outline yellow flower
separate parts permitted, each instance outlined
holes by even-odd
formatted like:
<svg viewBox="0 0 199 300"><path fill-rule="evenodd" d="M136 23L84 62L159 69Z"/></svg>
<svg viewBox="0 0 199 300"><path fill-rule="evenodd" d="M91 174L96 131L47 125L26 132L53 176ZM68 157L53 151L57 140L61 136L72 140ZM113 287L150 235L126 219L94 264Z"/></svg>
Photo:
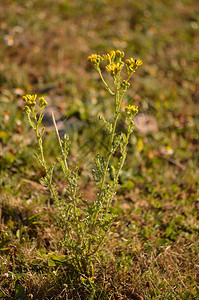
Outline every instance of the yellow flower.
<svg viewBox="0 0 199 300"><path fill-rule="evenodd" d="M119 51L121 50L116 50L115 53L115 60L117 61L121 61L124 56L124 52Z"/></svg>
<svg viewBox="0 0 199 300"><path fill-rule="evenodd" d="M104 60L107 60L110 65L111 62L111 58L109 54L104 54L103 56Z"/></svg>
<svg viewBox="0 0 199 300"><path fill-rule="evenodd" d="M127 66L130 66L131 64L131 60L130 59L126 59L125 62Z"/></svg>
<svg viewBox="0 0 199 300"><path fill-rule="evenodd" d="M120 70L122 65L120 63L114 64L116 63L113 63L106 66L107 73L108 72L110 72L112 76L115 76Z"/></svg>
<svg viewBox="0 0 199 300"><path fill-rule="evenodd" d="M143 63L143 61L139 59L137 60L135 60L136 66L141 66Z"/></svg>
<svg viewBox="0 0 199 300"><path fill-rule="evenodd" d="M132 105L128 105L130 106L125 106L125 110L127 113L128 114L134 116L138 113L138 106Z"/></svg>
<svg viewBox="0 0 199 300"><path fill-rule="evenodd" d="M27 94L27 95L22 97L23 101L26 102L27 105L30 106L35 106L36 104L35 99L36 101L37 95L33 95Z"/></svg>
<svg viewBox="0 0 199 300"><path fill-rule="evenodd" d="M111 50L113 51L111 51L108 53L103 55L104 60L107 60L110 65L113 61L114 61L116 53L114 52L116 51Z"/></svg>
<svg viewBox="0 0 199 300"><path fill-rule="evenodd" d="M113 51L110 51L110 56L112 61L114 61L115 55L115 51L111 50Z"/></svg>
<svg viewBox="0 0 199 300"><path fill-rule="evenodd" d="M48 103L47 102L43 97L40 97L39 100L39 107L41 108L45 108L43 107L47 106Z"/></svg>
<svg viewBox="0 0 199 300"><path fill-rule="evenodd" d="M93 55L88 56L87 60L93 64L99 64L103 59L100 55L96 54L91 54Z"/></svg>
<svg viewBox="0 0 199 300"><path fill-rule="evenodd" d="M25 96L23 96L23 100L27 102L29 100L33 102L36 100L37 96L38 95L32 95L28 94Z"/></svg>
<svg viewBox="0 0 199 300"><path fill-rule="evenodd" d="M143 64L143 61L139 59L137 60L138 59L129 58L131 59L126 59L125 64L126 62L127 67L132 71L134 71L140 66Z"/></svg>
<svg viewBox="0 0 199 300"><path fill-rule="evenodd" d="M103 56L104 60L107 60L109 64L113 63L113 62L117 63L116 62L122 61L121 60L124 56L124 52L119 51L121 50L117 50L115 51L114 50L110 51L108 54L104 54Z"/></svg>
<svg viewBox="0 0 199 300"><path fill-rule="evenodd" d="M110 64L106 66L106 67L107 72L111 72L110 73L114 71L115 70L115 66L117 66L113 63L114 64Z"/></svg>

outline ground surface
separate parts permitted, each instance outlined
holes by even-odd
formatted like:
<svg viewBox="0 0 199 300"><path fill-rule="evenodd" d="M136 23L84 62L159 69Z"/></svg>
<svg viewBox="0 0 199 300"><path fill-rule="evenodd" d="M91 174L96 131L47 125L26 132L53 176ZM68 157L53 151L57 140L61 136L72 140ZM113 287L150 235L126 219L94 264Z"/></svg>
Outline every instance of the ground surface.
<svg viewBox="0 0 199 300"><path fill-rule="evenodd" d="M199 2L192 0L159 1L107 0L70 1L62 0L8 1L1 2L0 20L0 173L0 299L90 299L93 292L87 284L72 279L67 268L52 256L63 252L59 245L60 235L53 220L56 210L47 190L40 183L40 179L44 174L42 169L35 159L35 139L28 125L23 112L22 94L35 93L45 95L50 104L45 122L48 131L45 142L45 148L49 162L53 161L57 151L54 145L55 137L51 129L49 116L52 109L56 112L57 119L61 130L70 134L72 142L71 161L81 165L82 173L81 190L90 202L95 196L95 188L91 180L92 160L99 148L102 153L105 148L104 129L99 122L98 116L102 111L105 116L111 117L112 107L109 97L95 72L87 62L87 56L93 53L105 53L113 49L125 51L126 55L141 59L145 62L134 77L126 102L138 104L140 113L136 121L136 130L131 139L127 160L120 178L121 187L115 200L113 210L118 213L118 217L111 231L100 261L95 267L96 276L94 281L95 299L198 299L197 278L199 272L198 241L199 226L198 221L199 199L198 189L199 185L199 70L198 66L199 54ZM57 167L56 178L61 194L64 183Z"/></svg>

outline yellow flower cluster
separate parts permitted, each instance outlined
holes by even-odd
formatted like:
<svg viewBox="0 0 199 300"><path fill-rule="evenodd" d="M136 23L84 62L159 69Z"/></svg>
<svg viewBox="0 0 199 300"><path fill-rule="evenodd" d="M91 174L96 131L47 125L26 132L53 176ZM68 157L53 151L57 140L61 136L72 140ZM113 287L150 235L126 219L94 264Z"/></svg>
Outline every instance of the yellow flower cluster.
<svg viewBox="0 0 199 300"><path fill-rule="evenodd" d="M45 97L40 97L39 100L39 107L42 108L46 107L48 103L47 102L44 98Z"/></svg>
<svg viewBox="0 0 199 300"><path fill-rule="evenodd" d="M37 95L32 95L28 94L24 96L22 97L24 98L22 98L25 103L26 101L26 106L30 107L34 107L36 105L36 101ZM47 106L47 101L42 97L40 97L39 100L39 107L41 108L45 108L43 107Z"/></svg>
<svg viewBox="0 0 199 300"><path fill-rule="evenodd" d="M114 62L120 62L123 57L124 57L124 52L119 51L121 50L112 51L114 50L110 51L108 54L104 54L103 56L104 60L107 60L109 64L110 64Z"/></svg>
<svg viewBox="0 0 199 300"><path fill-rule="evenodd" d="M93 54L89 56L88 56L87 60L93 64L95 66L101 62L103 61L103 57L97 54Z"/></svg>
<svg viewBox="0 0 199 300"><path fill-rule="evenodd" d="M108 72L112 73L110 74L114 76L115 76L120 70L122 66L120 63L114 64L116 63L112 63L106 66L107 73Z"/></svg>
<svg viewBox="0 0 199 300"><path fill-rule="evenodd" d="M109 64L110 64L113 59L114 61L115 55L115 51L111 51L111 52L107 54L103 54L103 55L104 60L107 60Z"/></svg>
<svg viewBox="0 0 199 300"><path fill-rule="evenodd" d="M126 59L125 64L126 62L126 66L132 71L135 71L137 68L143 64L143 61L139 59L138 60L131 58L130 59Z"/></svg>
<svg viewBox="0 0 199 300"><path fill-rule="evenodd" d="M136 65L137 66L141 66L143 63L143 61L139 59L138 60L134 60Z"/></svg>
<svg viewBox="0 0 199 300"><path fill-rule="evenodd" d="M116 76L121 70L124 64L122 60L122 59L124 56L124 52L117 50L115 51L113 50L108 53L101 56L102 55L94 54L93 54L87 57L88 61L92 63L93 66L97 69L99 68L99 64L104 60L107 61L106 71L110 73L111 73L112 76ZM138 60L131 58L130 59L126 59L125 64L126 62L126 71L129 73L134 73L137 68L143 64L142 60L138 59Z"/></svg>
<svg viewBox="0 0 199 300"><path fill-rule="evenodd" d="M25 103L26 101L26 105L31 106L35 106L36 105L36 101L35 103L37 96L38 95L33 95L27 94L26 96L22 96L24 97L22 98Z"/></svg>
<svg viewBox="0 0 199 300"><path fill-rule="evenodd" d="M112 76L114 76L120 71L123 66L122 58L124 57L124 52L122 52L118 50L114 51L110 51L108 54L104 54L103 56L104 60L106 60L108 61L108 65L106 67L107 72L110 72Z"/></svg>
<svg viewBox="0 0 199 300"><path fill-rule="evenodd" d="M132 116L135 116L138 112L138 106L132 105L128 105L130 106L125 106L125 109L126 113Z"/></svg>

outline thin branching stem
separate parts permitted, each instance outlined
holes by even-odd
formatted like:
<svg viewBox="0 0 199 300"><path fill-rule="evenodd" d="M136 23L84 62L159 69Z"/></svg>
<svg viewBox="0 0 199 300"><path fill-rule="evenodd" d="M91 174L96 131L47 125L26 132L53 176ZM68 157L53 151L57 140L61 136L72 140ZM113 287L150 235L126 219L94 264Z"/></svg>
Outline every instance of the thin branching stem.
<svg viewBox="0 0 199 300"><path fill-rule="evenodd" d="M106 89L110 94L114 96L116 94L113 92L112 91L109 87L104 78L100 69L99 67L97 70L100 76L100 77L102 80L104 84Z"/></svg>
<svg viewBox="0 0 199 300"><path fill-rule="evenodd" d="M118 180L120 172L124 164L127 153L127 147L130 135L133 128L133 123L132 119L138 111L134 105L125 106L124 113L121 109L123 97L129 85L128 81L142 61L130 59L123 62L124 53L118 50L102 56L93 53L88 59L97 71L106 89L114 99L114 115L113 122L109 122L102 118L110 135L107 155L106 159L98 154L95 161L96 165L94 172L94 179L98 187L98 193L93 203L88 205L78 193L78 184L79 180L78 167L73 171L68 163L68 157L70 141L68 135L64 136L63 141L60 137L55 118L52 112L52 118L58 143L60 154L57 158L61 166L65 178L67 182L66 191L66 196L58 196L56 185L52 183L53 167L49 167L45 158L42 140L45 128L42 126L43 110L47 103L43 97L40 97L37 105L36 101L37 95L27 95L22 98L26 103L25 109L30 125L35 132L37 140L39 154L37 155L38 159L45 170L46 175L43 179L44 184L48 187L53 198L59 210L58 221L57 223L63 231L63 244L68 251L67 259L82 274L87 278L90 276L93 278L94 274L92 265L93 257L97 258L97 253L102 246L115 217L110 208L114 196L118 187ZM102 60L107 62L106 70L111 74L115 88L114 93L103 77L100 67ZM118 122L122 114L126 114L127 134L123 133L116 133ZM120 157L118 163L111 167L111 162L117 149L120 149ZM110 165L114 176L111 182L108 177ZM121 70L127 63L124 72Z"/></svg>
<svg viewBox="0 0 199 300"><path fill-rule="evenodd" d="M62 143L59 133L56 123L53 111L52 114L52 118L56 134L59 145L63 160L66 170L68 170L68 166L64 151L62 145Z"/></svg>

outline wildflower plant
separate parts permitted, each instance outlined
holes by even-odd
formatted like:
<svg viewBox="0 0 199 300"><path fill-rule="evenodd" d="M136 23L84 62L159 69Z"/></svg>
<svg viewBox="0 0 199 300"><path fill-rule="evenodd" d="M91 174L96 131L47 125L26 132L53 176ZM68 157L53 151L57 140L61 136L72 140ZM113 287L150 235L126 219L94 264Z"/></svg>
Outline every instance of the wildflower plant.
<svg viewBox="0 0 199 300"><path fill-rule="evenodd" d="M113 198L117 191L119 175L125 161L127 153L127 147L130 135L133 131L134 127L133 117L138 113L138 108L133 105L127 105L124 110L122 104L125 93L130 86L129 80L137 69L143 62L132 58L123 61L124 53L118 50L104 55L93 54L88 57L88 60L93 66L99 74L104 84L106 89L114 99L113 105L114 109L113 116L113 121L107 120L103 117L100 117L105 126L109 136L108 148L106 158L98 153L94 161L95 165L92 171L94 180L98 189L96 197L90 205L78 191L79 173L78 168L70 165L68 159L70 144L68 134L61 139L53 116L52 114L56 134L60 150L60 154L57 158L61 166L65 178L67 182L66 191L66 197L62 197L58 195L56 186L53 182L53 166L48 166L45 157L43 149L43 136L45 129L42 124L43 114L43 110L47 104L43 96L37 100L37 95L27 95L23 97L25 104L25 110L30 125L35 132L38 145L38 150L37 157L42 166L45 170L46 175L42 180L48 188L52 196L59 211L57 218L57 225L62 229L63 233L62 245L67 249L67 261L73 265L80 273L86 276L91 275L93 271L93 262L103 245L107 236L109 230L115 219L115 215L112 213L111 206ZM109 86L102 75L101 64L105 62L105 70L112 76L115 87L113 91ZM120 118L125 118L127 130L124 132L117 132L117 125ZM112 163L116 150L120 153L117 163ZM110 172L113 176L110 180Z"/></svg>

